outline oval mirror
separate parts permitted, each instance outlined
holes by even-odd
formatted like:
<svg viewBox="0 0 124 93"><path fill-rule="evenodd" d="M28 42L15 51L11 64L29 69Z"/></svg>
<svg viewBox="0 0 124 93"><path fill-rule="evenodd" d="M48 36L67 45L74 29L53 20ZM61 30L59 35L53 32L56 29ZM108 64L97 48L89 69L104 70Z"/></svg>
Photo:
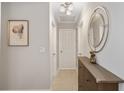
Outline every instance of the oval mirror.
<svg viewBox="0 0 124 93"><path fill-rule="evenodd" d="M109 24L107 12L106 12L105 8L101 7L96 7L98 8L95 8L91 16L88 27L88 39L89 45L91 49L91 51L94 51L95 53L100 52L103 48L106 42L108 35L108 33L109 29L108 31Z"/></svg>

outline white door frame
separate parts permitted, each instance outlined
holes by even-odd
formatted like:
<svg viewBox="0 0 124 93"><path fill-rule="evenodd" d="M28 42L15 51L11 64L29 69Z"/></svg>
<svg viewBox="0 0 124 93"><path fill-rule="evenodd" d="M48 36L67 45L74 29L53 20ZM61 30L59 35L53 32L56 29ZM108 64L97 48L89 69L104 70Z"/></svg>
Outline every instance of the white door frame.
<svg viewBox="0 0 124 93"><path fill-rule="evenodd" d="M50 56L51 70L51 77L53 78L54 75L55 77L57 70L56 72L56 68L53 67L56 67L56 63L54 62L53 61L55 60L53 60L56 55L56 61L57 63L57 41L56 44L56 51L54 51L52 50L53 46L51 43L53 43L53 41L51 41L51 37L53 37L53 31L56 31L57 32L57 30L55 25L52 21L52 27L50 31ZM56 34L56 40L57 38L57 33Z"/></svg>
<svg viewBox="0 0 124 93"><path fill-rule="evenodd" d="M49 55L50 61L49 59L50 65L50 91L51 89L51 85L53 82L54 77L53 76L53 65L51 57L52 53L51 48L51 41L50 38L51 40L50 36L52 29L53 24L54 25L56 29L56 40L57 38L58 37L57 33L58 35L57 27L53 14L52 7L52 3L49 3ZM58 40L57 39L56 41L56 63L58 59L57 60L58 55L57 44ZM57 70L56 73L57 75Z"/></svg>
<svg viewBox="0 0 124 93"><path fill-rule="evenodd" d="M76 60L76 68L73 69L77 70L78 68L78 41L77 43L78 39L78 33L77 28L73 29L66 29L62 28L62 30L75 30L76 32L76 39L75 37L76 45L76 54L75 52L76 56L75 54ZM58 66L58 70L62 70L59 68L59 30L61 29L58 29L57 32L57 51L58 55L57 58L58 60L57 59Z"/></svg>

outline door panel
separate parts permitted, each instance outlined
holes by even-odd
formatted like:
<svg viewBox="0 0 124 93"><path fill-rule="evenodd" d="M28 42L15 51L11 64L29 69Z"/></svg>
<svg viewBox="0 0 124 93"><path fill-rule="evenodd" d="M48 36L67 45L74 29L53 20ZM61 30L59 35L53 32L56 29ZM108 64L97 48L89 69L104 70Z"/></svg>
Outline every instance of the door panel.
<svg viewBox="0 0 124 93"><path fill-rule="evenodd" d="M76 68L76 30L68 29L63 29L59 30L59 68L62 69L67 69L65 68L71 69Z"/></svg>

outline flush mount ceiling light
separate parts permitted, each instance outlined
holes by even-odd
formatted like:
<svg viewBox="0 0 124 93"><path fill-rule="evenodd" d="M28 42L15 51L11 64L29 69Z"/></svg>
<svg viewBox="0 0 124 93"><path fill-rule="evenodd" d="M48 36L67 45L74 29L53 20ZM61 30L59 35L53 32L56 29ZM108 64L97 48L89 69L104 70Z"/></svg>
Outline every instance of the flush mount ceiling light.
<svg viewBox="0 0 124 93"><path fill-rule="evenodd" d="M73 7L73 3L71 2L66 2L60 5L60 12L63 12L67 15L71 15L72 13Z"/></svg>

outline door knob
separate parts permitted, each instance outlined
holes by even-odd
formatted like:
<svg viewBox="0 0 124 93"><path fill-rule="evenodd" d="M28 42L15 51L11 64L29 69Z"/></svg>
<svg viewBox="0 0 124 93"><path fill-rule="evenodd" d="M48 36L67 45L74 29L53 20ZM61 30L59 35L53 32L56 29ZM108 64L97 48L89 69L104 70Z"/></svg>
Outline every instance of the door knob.
<svg viewBox="0 0 124 93"><path fill-rule="evenodd" d="M57 55L55 54L57 53L52 53L53 56Z"/></svg>
<svg viewBox="0 0 124 93"><path fill-rule="evenodd" d="M83 53L78 53L79 56L83 55L81 54Z"/></svg>
<svg viewBox="0 0 124 93"><path fill-rule="evenodd" d="M63 53L62 49L60 52L61 53Z"/></svg>

